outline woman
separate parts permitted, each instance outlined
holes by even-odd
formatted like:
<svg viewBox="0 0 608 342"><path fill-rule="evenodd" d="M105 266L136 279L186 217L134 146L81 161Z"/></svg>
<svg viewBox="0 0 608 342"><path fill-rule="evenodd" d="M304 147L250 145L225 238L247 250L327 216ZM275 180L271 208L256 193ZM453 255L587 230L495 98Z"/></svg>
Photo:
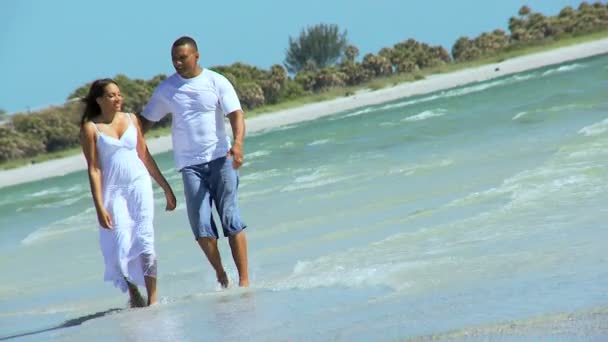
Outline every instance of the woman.
<svg viewBox="0 0 608 342"><path fill-rule="evenodd" d="M166 199L166 211L174 210L176 206L176 198L170 185L163 176L154 160L148 151L141 129L141 125L135 115L121 112L123 100L117 83L111 79L100 79L93 82L87 96L83 99L85 106L81 122L81 145L87 161L91 191L100 227L100 244L105 263L104 280L110 281L124 292L129 292L131 307L146 306L137 286L145 286L148 295L147 306L157 302L156 280L157 264L154 243L153 218L154 214L153 191L150 177L151 175L164 191Z"/></svg>

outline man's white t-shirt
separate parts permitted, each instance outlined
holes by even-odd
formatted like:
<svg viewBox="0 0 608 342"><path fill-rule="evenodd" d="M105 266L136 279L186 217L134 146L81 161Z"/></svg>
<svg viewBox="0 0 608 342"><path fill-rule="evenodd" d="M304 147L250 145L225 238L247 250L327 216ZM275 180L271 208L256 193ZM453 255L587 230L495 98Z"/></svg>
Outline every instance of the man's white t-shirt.
<svg viewBox="0 0 608 342"><path fill-rule="evenodd" d="M204 69L198 76L188 79L183 78L176 73L169 77L158 86L142 112L142 116L151 121L157 122L168 114L172 113L172 138L175 161L178 171L187 166L201 164L225 156L230 148L230 138L226 135L225 116L241 108L239 100L232 84L223 76L209 69Z"/></svg>

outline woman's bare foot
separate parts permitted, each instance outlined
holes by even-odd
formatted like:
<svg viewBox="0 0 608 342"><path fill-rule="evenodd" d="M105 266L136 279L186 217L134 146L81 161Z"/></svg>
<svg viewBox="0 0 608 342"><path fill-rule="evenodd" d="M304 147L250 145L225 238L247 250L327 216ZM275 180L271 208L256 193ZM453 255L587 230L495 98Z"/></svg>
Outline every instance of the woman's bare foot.
<svg viewBox="0 0 608 342"><path fill-rule="evenodd" d="M127 281L129 296L130 297L129 302L129 307L132 308L136 308L145 307L146 305L146 301L141 294L138 289L137 286Z"/></svg>
<svg viewBox="0 0 608 342"><path fill-rule="evenodd" d="M141 295L139 291L135 294L130 294L129 305L130 308L141 308L146 306L146 300Z"/></svg>
<svg viewBox="0 0 608 342"><path fill-rule="evenodd" d="M153 297L149 297L147 302L147 306L151 306L157 304L157 300L155 296L151 296Z"/></svg>
<svg viewBox="0 0 608 342"><path fill-rule="evenodd" d="M228 288L229 284L229 282L226 272L216 273L217 279L217 280L223 288Z"/></svg>

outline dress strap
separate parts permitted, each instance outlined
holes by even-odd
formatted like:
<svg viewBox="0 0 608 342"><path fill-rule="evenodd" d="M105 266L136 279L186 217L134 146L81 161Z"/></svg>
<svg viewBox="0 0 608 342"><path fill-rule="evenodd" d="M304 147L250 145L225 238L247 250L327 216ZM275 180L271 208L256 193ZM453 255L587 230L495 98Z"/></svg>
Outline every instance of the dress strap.
<svg viewBox="0 0 608 342"><path fill-rule="evenodd" d="M129 121L129 124L133 124L132 120L131 115L130 113L125 113L125 114L127 117Z"/></svg>
<svg viewBox="0 0 608 342"><path fill-rule="evenodd" d="M93 124L95 128L98 133L101 133L99 129L98 128L97 124L93 121L91 120L90 122Z"/></svg>

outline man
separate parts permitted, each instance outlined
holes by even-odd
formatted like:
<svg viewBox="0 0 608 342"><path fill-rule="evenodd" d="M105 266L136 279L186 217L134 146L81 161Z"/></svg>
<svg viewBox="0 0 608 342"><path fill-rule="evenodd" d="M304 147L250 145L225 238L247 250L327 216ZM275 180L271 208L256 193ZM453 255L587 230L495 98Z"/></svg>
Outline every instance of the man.
<svg viewBox="0 0 608 342"><path fill-rule="evenodd" d="M248 287L247 242L244 230L247 226L241 221L237 203L238 169L243 163L243 141L245 133L244 113L241 108L239 100L232 84L223 76L211 70L198 66L199 54L196 42L192 38L184 36L173 42L171 53L173 65L176 72L158 86L141 114L142 120L146 130L169 113L172 113L172 137L174 156L177 168L182 174L183 183L189 221L196 240L214 269L218 280L222 287L228 287L228 278L223 267L217 243L219 236L211 211L214 203L220 218L224 235L228 237L233 256L239 275L239 286ZM226 133L224 121L225 115L229 118L234 140L232 144Z"/></svg>

